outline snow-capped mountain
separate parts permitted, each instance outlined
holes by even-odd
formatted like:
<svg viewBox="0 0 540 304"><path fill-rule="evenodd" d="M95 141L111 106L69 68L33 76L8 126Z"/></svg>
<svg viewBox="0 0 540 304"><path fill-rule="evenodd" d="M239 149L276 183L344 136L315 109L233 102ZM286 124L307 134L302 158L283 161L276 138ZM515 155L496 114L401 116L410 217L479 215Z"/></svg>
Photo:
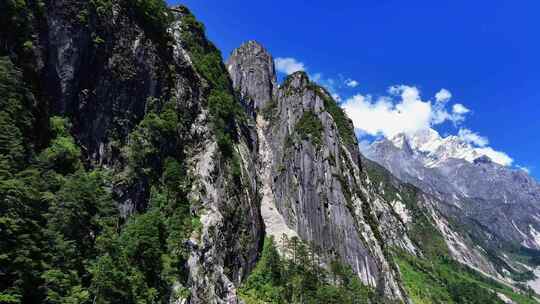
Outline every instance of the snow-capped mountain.
<svg viewBox="0 0 540 304"><path fill-rule="evenodd" d="M384 139L374 142L365 152L366 156L382 165L403 181L410 183L433 195L448 204L447 213L451 213L464 224L475 225L483 231L484 236L477 236L486 247L519 246L540 250L540 184L524 171L499 164L490 158L482 149L473 146L457 136L442 137L434 130L425 130L412 135L400 134L390 139Z"/></svg>
<svg viewBox="0 0 540 304"><path fill-rule="evenodd" d="M433 129L425 129L417 132L410 136L402 133L397 135L390 140L397 147L402 148L404 144L408 144L410 148L420 155L419 159L424 163L426 167L437 167L446 161L452 158L457 159L462 159L472 163L478 158L484 156L489 157L485 152L484 148L475 147L458 136L452 135L445 137L441 137L437 131ZM492 162L498 162L495 158Z"/></svg>

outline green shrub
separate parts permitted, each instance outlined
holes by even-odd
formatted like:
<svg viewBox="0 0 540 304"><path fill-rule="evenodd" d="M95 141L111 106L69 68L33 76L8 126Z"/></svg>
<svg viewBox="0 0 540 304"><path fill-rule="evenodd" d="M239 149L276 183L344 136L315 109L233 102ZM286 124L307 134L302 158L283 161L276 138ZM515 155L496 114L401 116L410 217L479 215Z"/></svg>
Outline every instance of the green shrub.
<svg viewBox="0 0 540 304"><path fill-rule="evenodd" d="M111 0L90 0L90 4L92 5L95 10L98 17L102 19L112 16L113 4ZM87 20L88 16L88 11L81 11L79 15L84 15L83 19Z"/></svg>
<svg viewBox="0 0 540 304"><path fill-rule="evenodd" d="M334 120L338 129L338 131L345 145L349 146L353 146L356 142L356 136L354 132L354 128L351 123L344 111L324 88L312 83L311 86L314 91L324 102L325 110L330 113Z"/></svg>
<svg viewBox="0 0 540 304"><path fill-rule="evenodd" d="M518 304L532 304L537 302L528 295L517 292L513 289L481 274L476 271L449 258L421 258L412 256L402 252L398 254L397 261L400 267L401 277L406 288L408 294L415 303L439 303L460 304L464 303L471 304L502 304L503 302L497 297L496 293L502 293Z"/></svg>
<svg viewBox="0 0 540 304"><path fill-rule="evenodd" d="M305 111L296 124L295 129L300 136L303 140L309 140L316 146L320 146L322 143L322 138L324 130L322 123L319 118L314 112L310 111Z"/></svg>
<svg viewBox="0 0 540 304"><path fill-rule="evenodd" d="M29 155L32 148L30 144L31 140L33 117L32 112L33 104L33 99L29 91L24 84L22 78L22 73L14 67L9 58L5 57L0 57L0 131L0 161L4 161L5 171L12 171L9 169L21 169L23 163Z"/></svg>
<svg viewBox="0 0 540 304"><path fill-rule="evenodd" d="M168 157L176 157L178 153L178 129L181 123L181 119L176 110L174 101L167 101L159 111L156 109L151 109L128 137L128 143L125 149L125 155L128 161L128 168L130 172L128 179L145 176L150 178L153 181L157 180L161 175L162 162Z"/></svg>
<svg viewBox="0 0 540 304"><path fill-rule="evenodd" d="M166 39L167 34L166 32L167 28L172 20L172 16L169 11L166 3L162 0L132 0L127 2L133 7L138 18L142 23L143 27L150 33L162 39ZM104 2L103 0L99 2Z"/></svg>
<svg viewBox="0 0 540 304"><path fill-rule="evenodd" d="M60 173L65 174L75 172L81 165L80 159L81 155L80 149L73 138L69 133L71 126L67 119L59 117L52 117L50 120L50 127L53 138L50 144L51 145L41 152L39 158L42 163Z"/></svg>
<svg viewBox="0 0 540 304"><path fill-rule="evenodd" d="M275 243L272 237L267 237L265 241L261 257L257 265L239 291L242 298L248 303L338 303L342 304L365 303L383 303L384 299L376 296L372 290L362 284L360 280L350 267L344 265L337 261L333 261L328 271L319 267L320 262L313 248L305 244L295 237L290 239L284 238L284 250L286 257L281 256L275 247Z"/></svg>
<svg viewBox="0 0 540 304"><path fill-rule="evenodd" d="M243 112L240 104L233 93L232 86L228 73L223 63L220 51L210 42L206 39L204 26L199 22L195 18L187 8L183 7L182 30L182 39L193 63L196 70L207 82L209 86L207 97L212 128L216 136L219 147L223 155L229 159L233 156L233 144L237 140L235 126L236 120L240 118Z"/></svg>

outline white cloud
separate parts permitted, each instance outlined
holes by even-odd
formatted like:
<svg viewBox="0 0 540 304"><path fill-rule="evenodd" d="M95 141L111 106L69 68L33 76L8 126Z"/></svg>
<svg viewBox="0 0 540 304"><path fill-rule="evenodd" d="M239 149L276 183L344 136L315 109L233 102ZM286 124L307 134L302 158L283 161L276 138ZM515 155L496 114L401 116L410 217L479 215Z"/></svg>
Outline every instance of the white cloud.
<svg viewBox="0 0 540 304"><path fill-rule="evenodd" d="M436 102L433 104L434 112L433 124L436 125L442 123L446 121L450 121L456 126L465 121L465 116L469 111L464 105L460 104L455 104L452 106L452 110L450 113L446 108L447 104L452 98L451 92L443 88L435 94L435 98Z"/></svg>
<svg viewBox="0 0 540 304"><path fill-rule="evenodd" d="M340 73L336 79L330 77L326 77L321 73L308 73L310 80L319 84L327 89L332 96L336 101L341 102L342 100L341 96L339 92L345 85L349 87L355 87L359 85L357 81L349 78L345 80L345 76L344 78ZM288 75L298 71L307 71L308 69L304 63L292 57L279 57L274 60L275 67L278 72Z"/></svg>
<svg viewBox="0 0 540 304"><path fill-rule="evenodd" d="M346 81L345 79L345 84L347 87L354 88L358 86L359 84L359 82L355 80L351 79L347 79Z"/></svg>
<svg viewBox="0 0 540 304"><path fill-rule="evenodd" d="M470 112L470 110L463 105L459 103L455 104L454 104L452 108L452 112L455 114L461 115L466 114Z"/></svg>
<svg viewBox="0 0 540 304"><path fill-rule="evenodd" d="M389 96L383 96L375 99L370 95L356 95L346 100L342 106L352 120L357 131L373 136L383 136L390 138L400 133L413 135L422 130L427 130L445 122L451 122L456 126L464 121L466 114L471 111L462 104L454 104L449 112L448 103L451 98L451 93L444 89L438 92L435 97L435 102L428 100L422 100L420 92L415 86L398 85L388 88ZM504 152L497 151L488 146L488 139L466 128L460 128L457 136L472 147L477 153L488 156L493 161L505 166L511 166L514 160Z"/></svg>
<svg viewBox="0 0 540 304"><path fill-rule="evenodd" d="M305 64L291 57L279 57L274 60L276 69L277 71L288 75L298 71L305 71L306 69Z"/></svg>
<svg viewBox="0 0 540 304"><path fill-rule="evenodd" d="M449 101L452 97L452 96L451 92L443 88L439 91L439 92L435 94L435 98L437 102L445 102Z"/></svg>
<svg viewBox="0 0 540 304"><path fill-rule="evenodd" d="M421 99L420 92L416 87L403 85L389 87L388 92L391 96L384 96L380 97L375 100L369 95L363 95L359 94L347 99L342 106L353 121L356 128L361 130L372 136L383 135L387 137L391 137L399 133L412 134L420 130L424 130L447 121L458 123L464 120L463 114L458 114L450 113L445 109L446 102L451 94L447 91L442 95L438 92L440 101L434 104L430 100L424 101Z"/></svg>
<svg viewBox="0 0 540 304"><path fill-rule="evenodd" d="M513 159L506 154L506 153L499 151L497 151L490 147L483 147L479 148L474 149L479 153L487 156L494 162L500 164L504 166L509 166L513 163Z"/></svg>
<svg viewBox="0 0 540 304"><path fill-rule="evenodd" d="M494 162L504 166L511 166L514 160L507 154L503 152L495 150L488 146L489 142L488 138L481 135L477 133L465 128L461 128L458 132L458 137L462 140L471 145L478 154L485 155L487 156Z"/></svg>
<svg viewBox="0 0 540 304"><path fill-rule="evenodd" d="M481 136L477 133L465 128L461 128L458 133L458 137L468 143L480 147L484 147L488 145L489 144L489 140L485 137Z"/></svg>

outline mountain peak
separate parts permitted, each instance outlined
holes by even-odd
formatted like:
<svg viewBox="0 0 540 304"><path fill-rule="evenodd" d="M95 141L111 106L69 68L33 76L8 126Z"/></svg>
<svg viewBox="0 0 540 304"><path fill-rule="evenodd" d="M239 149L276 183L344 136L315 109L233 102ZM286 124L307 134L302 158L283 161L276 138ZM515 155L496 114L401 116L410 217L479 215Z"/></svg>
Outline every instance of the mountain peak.
<svg viewBox="0 0 540 304"><path fill-rule="evenodd" d="M262 44L255 40L248 40L243 43L237 49L233 50L233 52L248 49L257 49L264 52L269 53Z"/></svg>
<svg viewBox="0 0 540 304"><path fill-rule="evenodd" d="M249 40L233 51L226 63L226 65L232 80L234 88L238 90L244 102L255 110L263 108L272 99L277 86L276 74L273 59L270 53L260 43L253 40Z"/></svg>
<svg viewBox="0 0 540 304"><path fill-rule="evenodd" d="M306 87L310 82L309 78L306 72L302 71L297 71L287 76L283 83L283 87L288 87L300 89Z"/></svg>
<svg viewBox="0 0 540 304"><path fill-rule="evenodd" d="M420 130L414 133L409 136L410 143L413 149L424 151L433 149L433 146L437 145L437 144L442 138L436 130L429 128L431 129Z"/></svg>
<svg viewBox="0 0 540 304"><path fill-rule="evenodd" d="M397 148L401 149L405 152L410 155L414 154L414 152L411 146L408 138L406 134L402 133L395 135L391 140L391 141Z"/></svg>

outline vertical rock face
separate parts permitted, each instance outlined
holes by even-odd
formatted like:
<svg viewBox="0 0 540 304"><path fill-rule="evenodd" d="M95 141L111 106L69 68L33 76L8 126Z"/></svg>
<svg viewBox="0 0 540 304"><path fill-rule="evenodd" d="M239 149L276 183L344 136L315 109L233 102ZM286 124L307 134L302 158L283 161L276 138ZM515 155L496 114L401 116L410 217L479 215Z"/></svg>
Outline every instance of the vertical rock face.
<svg viewBox="0 0 540 304"><path fill-rule="evenodd" d="M235 177L232 172L233 160L226 160L219 150L212 124L210 111L198 103L208 97L204 91L204 77L196 71L201 99L193 101L201 108L189 128L190 140L186 155L193 180L189 199L200 203L199 214L203 227L200 236L192 236L190 240L191 251L188 263L190 296L190 303L238 303L236 288L255 266L259 255L264 235L259 206L258 178L255 174L256 155L254 150L255 131L251 126L240 121L234 121L232 134L237 138L232 147L239 175ZM175 56L181 57L187 64L186 68L196 70L195 61L184 47L185 43L182 39L184 32L194 30L185 27L185 20L193 17L185 7L176 7L171 9L175 20L168 30L175 39L174 52ZM219 62L221 66L217 67L226 79L226 68ZM206 42L206 37L197 37ZM176 86L174 92L183 86Z"/></svg>
<svg viewBox="0 0 540 304"><path fill-rule="evenodd" d="M261 248L264 234L259 206L258 179L255 173L254 129L247 124L234 118L228 123L231 155L226 158L220 150L208 103L210 88L215 85L201 73L194 57L188 51L184 37L191 35L194 41L213 51L218 51L207 40L195 19L184 6L153 12L171 18L162 25L170 27L156 30L150 20L143 20L137 6L132 1L63 1L39 2L44 6L39 14L28 4L28 11L38 18L30 26L32 51L35 58L32 68L37 76L36 85L40 102L46 110L40 118L48 123L49 116L61 116L72 122L73 127L70 131L83 152L83 160L89 168L109 170L115 179L107 187L111 189L121 214L125 218L147 212L151 200L150 193L152 188L160 186L166 158L173 158L184 165L188 182L189 215L201 220L200 231L193 231L184 245L189 248L172 248L176 251L188 250L188 265L182 265L182 285L178 282L171 288L175 291L183 287L191 291L188 298L175 298L175 292L171 292L171 303L237 303L236 288L256 264ZM209 63L213 72L226 81L220 88L222 96L229 97L236 104L226 69L221 60ZM166 104L172 108L172 117L180 117L177 123L169 116L162 120L158 118ZM13 43L2 39L9 35L1 34L0 54L9 53L2 48ZM174 124L166 136L158 134L165 123ZM269 81L273 71L267 71L260 79ZM140 149L136 151L130 149L134 141L138 141ZM142 154L134 161L132 152ZM257 96L271 96L270 91Z"/></svg>
<svg viewBox="0 0 540 304"><path fill-rule="evenodd" d="M233 82L240 93L241 97L244 101L251 109L258 110L263 109L272 99L277 88L275 70L272 57L263 46L254 41L248 41L238 48L234 50L226 64L230 75Z"/></svg>
<svg viewBox="0 0 540 304"><path fill-rule="evenodd" d="M99 16L91 17L87 24L77 21L78 15L91 10L85 1L55 1L44 16L47 27L40 27L40 39L47 42L46 47L35 48L43 64L40 72L46 95L50 97L51 113L70 116L75 127L78 131L78 137L82 145L93 160L111 165L116 161L113 141L123 141L145 113L147 99L165 97L168 93L169 75L165 72L169 64L183 65L181 56L173 59L167 52L160 52L160 46L151 39L151 35L132 18L128 9L117 1L112 2L111 7Z"/></svg>
<svg viewBox="0 0 540 304"><path fill-rule="evenodd" d="M390 298L399 299L406 298L397 281L398 274L393 267L393 262L387 258L378 226L364 196L362 186L363 173L360 164L356 138L350 146L345 143L344 130L339 128L333 115L341 115L345 126L352 128L351 124L325 90L311 82L304 72L291 74L277 90L273 64L263 47L253 42L248 42L233 52L228 62L229 71L236 90L242 92L243 98L251 101L255 106L259 143L264 143L259 146L259 176L268 177L263 181L269 190L263 197L263 215L267 233L274 235L279 242L282 232L288 236L295 235L318 248L318 254L327 260L338 259L350 265L365 284L377 288ZM332 105L334 112L330 113Z"/></svg>

